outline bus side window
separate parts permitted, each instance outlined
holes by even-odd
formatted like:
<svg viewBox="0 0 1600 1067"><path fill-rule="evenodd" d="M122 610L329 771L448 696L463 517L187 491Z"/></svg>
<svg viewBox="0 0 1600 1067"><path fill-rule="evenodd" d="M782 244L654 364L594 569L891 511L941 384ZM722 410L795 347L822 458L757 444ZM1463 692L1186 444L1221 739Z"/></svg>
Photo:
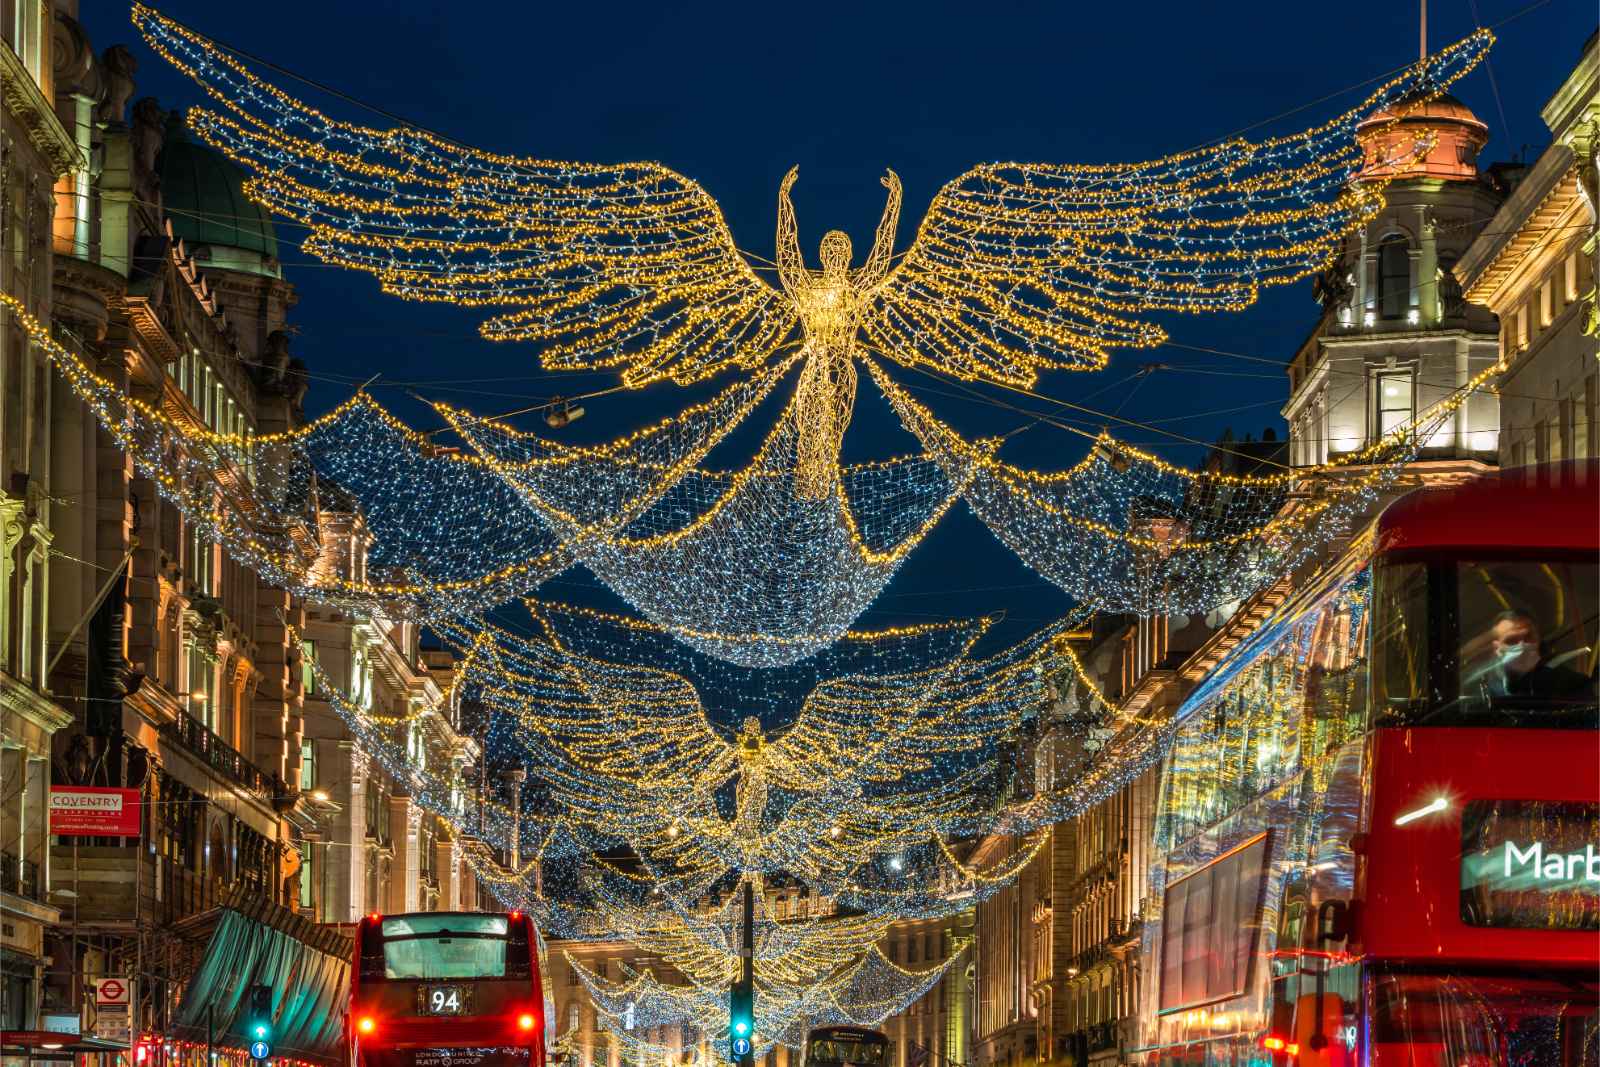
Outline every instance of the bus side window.
<svg viewBox="0 0 1600 1067"><path fill-rule="evenodd" d="M514 921L509 924L508 937L505 959L505 976L509 978L527 978L532 976L531 953L527 931L529 925L523 921Z"/></svg>
<svg viewBox="0 0 1600 1067"><path fill-rule="evenodd" d="M361 939L360 976L362 980L382 980L386 975L385 956L380 935L375 930L365 934Z"/></svg>

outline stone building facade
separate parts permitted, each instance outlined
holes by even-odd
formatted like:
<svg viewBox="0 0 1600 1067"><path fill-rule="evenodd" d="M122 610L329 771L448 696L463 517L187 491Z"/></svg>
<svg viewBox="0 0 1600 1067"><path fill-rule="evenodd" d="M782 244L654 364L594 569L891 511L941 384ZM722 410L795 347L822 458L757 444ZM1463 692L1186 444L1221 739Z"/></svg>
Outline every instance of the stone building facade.
<svg viewBox="0 0 1600 1067"><path fill-rule="evenodd" d="M1380 213L1348 238L1341 254L1318 281L1316 290L1324 311L1314 331L1289 363L1289 398L1281 411L1290 428L1292 464L1312 467L1360 450L1492 367L1498 358L1497 327L1492 315L1463 299L1460 259L1502 201L1509 180L1503 168L1480 169L1477 155L1488 139L1488 129L1466 105L1446 93L1424 103L1398 122L1382 111L1360 124L1357 133L1370 164L1360 181L1391 176ZM1496 461L1500 415L1493 393L1477 393L1423 443L1419 457L1444 472L1469 473ZM1386 161L1405 156L1420 138L1432 146L1425 158L1393 177Z"/></svg>
<svg viewBox="0 0 1600 1067"><path fill-rule="evenodd" d="M51 577L56 525L67 502L58 500L50 481L55 382L46 355L30 341L11 305L0 305L0 583L0 1029L30 1031L40 1028L39 995L46 972L46 931L60 919L59 899L52 897L47 815L53 735L72 724L75 708L53 695L47 680L56 629L72 623L52 618ZM0 7L0 290L33 319L48 325L52 317L51 267L56 186L81 183L88 163L74 111L64 123L57 113L51 5L32 0L6 0Z"/></svg>
<svg viewBox="0 0 1600 1067"><path fill-rule="evenodd" d="M149 98L134 102L136 61L124 47L95 51L70 0L6 3L0 20L5 116L0 139L0 287L22 312L0 305L0 436L5 467L0 485L0 897L4 934L0 1010L7 1035L76 1030L91 977L135 978L134 1032L165 1035L222 906L243 908L282 931L308 931L303 919L342 923L369 909L476 907L480 898L444 821L421 812L391 776L357 752L324 699L307 691L308 659L322 643L331 675L398 720L419 719L409 744L418 759L475 760L447 717L416 714L438 704L447 661L428 663L414 627L332 613L271 586L200 533L129 460L22 328L27 316L102 377L174 418L233 435L269 433L301 424L306 369L288 351L294 287L283 278L272 222L242 195L243 174ZM141 799L140 837L49 838L45 812L51 786L131 788ZM236 506L230 485L250 481L254 471L230 470L206 483L218 510ZM327 533L350 517L310 512L306 528ZM6 1056L41 1048L8 1040Z"/></svg>
<svg viewBox="0 0 1600 1067"><path fill-rule="evenodd" d="M1540 113L1553 138L1461 259L1464 298L1494 313L1500 324L1498 355L1506 367L1499 379L1501 411L1500 462L1510 467L1600 456L1600 394L1596 378L1600 325L1596 310L1596 208L1600 201L1597 154L1600 149L1600 60L1594 35L1581 49L1578 63Z"/></svg>

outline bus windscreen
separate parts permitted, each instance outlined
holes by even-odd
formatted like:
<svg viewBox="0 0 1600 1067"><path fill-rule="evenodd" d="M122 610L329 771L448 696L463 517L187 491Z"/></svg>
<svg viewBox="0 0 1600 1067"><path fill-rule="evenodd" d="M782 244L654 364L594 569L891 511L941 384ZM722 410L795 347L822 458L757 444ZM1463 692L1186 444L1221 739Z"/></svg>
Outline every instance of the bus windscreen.
<svg viewBox="0 0 1600 1067"><path fill-rule="evenodd" d="M1597 671L1600 659L1600 569L1592 560L1479 559L1391 563L1381 569L1375 673L1378 725L1562 728L1595 728L1600 722Z"/></svg>
<svg viewBox="0 0 1600 1067"><path fill-rule="evenodd" d="M498 978L506 976L508 923L504 917L442 912L383 920L381 928L384 979L409 980Z"/></svg>

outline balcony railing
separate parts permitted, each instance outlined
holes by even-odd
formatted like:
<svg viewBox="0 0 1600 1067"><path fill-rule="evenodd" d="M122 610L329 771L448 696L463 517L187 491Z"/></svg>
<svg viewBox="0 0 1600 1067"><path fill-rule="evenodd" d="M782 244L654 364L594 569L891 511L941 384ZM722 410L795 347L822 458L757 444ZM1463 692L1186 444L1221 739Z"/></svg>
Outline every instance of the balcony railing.
<svg viewBox="0 0 1600 1067"><path fill-rule="evenodd" d="M253 764L200 721L178 708L174 721L162 725L161 732L196 755L209 767L240 785L267 798L273 797L274 785L272 777Z"/></svg>
<svg viewBox="0 0 1600 1067"><path fill-rule="evenodd" d="M24 859L4 851L0 851L0 891L37 901L42 901L39 873L39 866L36 862Z"/></svg>

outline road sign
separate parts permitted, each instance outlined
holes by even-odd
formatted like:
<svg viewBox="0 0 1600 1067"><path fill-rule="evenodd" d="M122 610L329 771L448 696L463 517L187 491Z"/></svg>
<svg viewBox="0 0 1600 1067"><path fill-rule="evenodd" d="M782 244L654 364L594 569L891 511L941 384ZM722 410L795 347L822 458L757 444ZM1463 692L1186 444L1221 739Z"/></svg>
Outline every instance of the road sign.
<svg viewBox="0 0 1600 1067"><path fill-rule="evenodd" d="M93 978L95 990L95 1002L98 1007L118 1005L128 1006L131 1002L130 983L128 979L117 977Z"/></svg>
<svg viewBox="0 0 1600 1067"><path fill-rule="evenodd" d="M733 1055L737 1058L745 1057L751 1053L751 1043L749 1039L744 1037L734 1038L732 1045Z"/></svg>
<svg viewBox="0 0 1600 1067"><path fill-rule="evenodd" d="M252 1042L249 1047L249 1051L252 1058L258 1061L262 1061L268 1059L271 1053L271 1048L268 1042L259 1040Z"/></svg>

